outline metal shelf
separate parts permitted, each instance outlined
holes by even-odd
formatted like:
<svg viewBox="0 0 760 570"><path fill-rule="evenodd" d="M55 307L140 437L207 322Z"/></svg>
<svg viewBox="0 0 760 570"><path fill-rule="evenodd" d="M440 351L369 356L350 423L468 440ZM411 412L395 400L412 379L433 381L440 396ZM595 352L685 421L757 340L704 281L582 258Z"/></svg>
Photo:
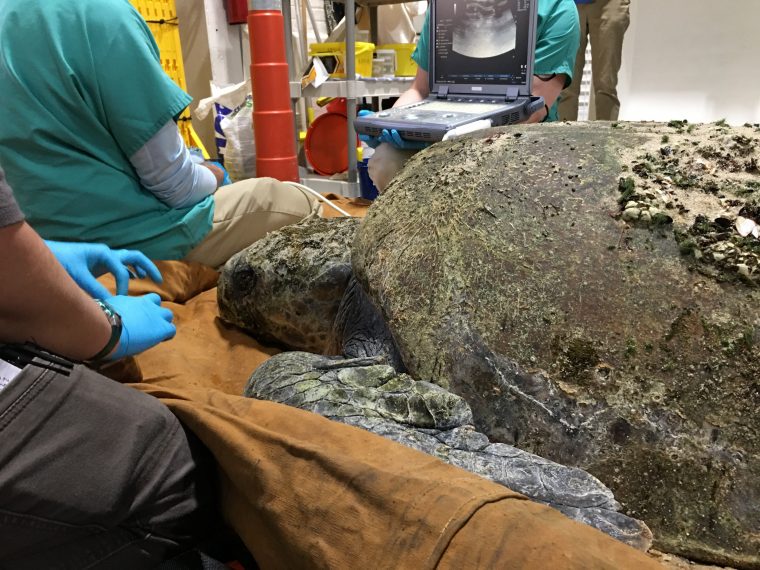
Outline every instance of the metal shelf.
<svg viewBox="0 0 760 570"><path fill-rule="evenodd" d="M354 124L357 99L366 96L398 96L410 86L412 78L405 79L398 83L382 81L369 81L357 79L355 65L355 23L353 16L346 17L346 29L345 42L346 46L345 61L346 81L328 81L315 90L310 86L303 90L291 71L290 98L329 96L346 98L348 163L347 179L344 190L347 196L357 196L359 186ZM403 3L404 0L341 0L345 5L345 15L354 15L356 3L369 7L371 35L375 39L377 35L377 5ZM291 0L282 0L282 7L285 29L285 38L292 38L291 15ZM286 50L287 60L292 69L293 56L291 43L286 40ZM329 183L335 187L335 181Z"/></svg>
<svg viewBox="0 0 760 570"><path fill-rule="evenodd" d="M350 98L398 96L409 88L414 80L411 76L401 78L375 78L359 79L354 81L338 80L328 80L317 88L310 85L302 89L300 81L290 81L290 96L294 99L301 97L339 97Z"/></svg>

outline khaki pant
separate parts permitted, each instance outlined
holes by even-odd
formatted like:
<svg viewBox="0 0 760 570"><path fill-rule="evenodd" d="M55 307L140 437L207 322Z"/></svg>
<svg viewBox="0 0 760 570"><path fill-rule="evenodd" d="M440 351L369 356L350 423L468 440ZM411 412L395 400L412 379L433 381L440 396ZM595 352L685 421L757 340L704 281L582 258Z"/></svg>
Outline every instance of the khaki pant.
<svg viewBox="0 0 760 570"><path fill-rule="evenodd" d="M624 34L630 22L629 10L630 0L595 0L592 4L577 4L581 30L581 41L576 57L572 84L560 94L559 115L561 120L577 121L581 78L585 61L586 43L590 38L592 53L592 99L596 113L590 113L589 118L601 120L616 120L619 113L620 103L617 94L618 73L620 69Z"/></svg>
<svg viewBox="0 0 760 570"><path fill-rule="evenodd" d="M216 268L220 267L232 256L250 245L270 232L290 224L297 223L319 208L317 200L306 192L286 182L282 182L269 178L253 178L222 187L214 194L215 205L212 229L198 245L188 253L184 260L198 262Z"/></svg>

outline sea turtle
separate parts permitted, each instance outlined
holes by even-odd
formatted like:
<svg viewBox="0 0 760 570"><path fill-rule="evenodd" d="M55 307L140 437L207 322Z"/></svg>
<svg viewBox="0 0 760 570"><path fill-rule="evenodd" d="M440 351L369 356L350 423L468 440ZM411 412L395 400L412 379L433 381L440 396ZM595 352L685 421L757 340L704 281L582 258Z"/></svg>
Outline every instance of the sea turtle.
<svg viewBox="0 0 760 570"><path fill-rule="evenodd" d="M270 234L228 262L219 284L220 313L224 319L246 329L263 342L277 344L288 349L349 356L322 356L308 352L286 352L276 355L254 371L245 389L244 395L294 406L364 429L435 456L497 482L559 510L578 521L587 523L640 550L648 550L653 534L644 523L623 514L611 491L594 477L577 468L566 467L508 445L490 442L485 435L474 430L471 409L461 397L433 384L415 380L403 373L404 367L388 328L352 276L349 251L359 220L313 218Z"/></svg>
<svg viewBox="0 0 760 570"><path fill-rule="evenodd" d="M349 285L336 327L347 356L369 356L380 351L413 379L434 383L464 398L472 411L475 427L491 439L591 473L612 489L627 514L643 519L653 529L656 547L694 559L746 568L760 568L760 375L759 213L758 126L730 127L722 123L694 126L676 120L668 124L603 123L520 126L435 145L415 156L368 213L353 239L351 261L357 285ZM245 252L226 267L219 287L222 312L244 326L245 317L237 309L243 289L233 284ZM340 353L326 345L322 352Z"/></svg>

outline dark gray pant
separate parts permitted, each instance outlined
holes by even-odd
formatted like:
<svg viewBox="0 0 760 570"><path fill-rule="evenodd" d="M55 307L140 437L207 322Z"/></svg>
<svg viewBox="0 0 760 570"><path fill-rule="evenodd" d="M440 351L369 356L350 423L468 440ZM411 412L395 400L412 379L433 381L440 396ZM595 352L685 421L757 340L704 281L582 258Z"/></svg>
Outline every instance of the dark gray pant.
<svg viewBox="0 0 760 570"><path fill-rule="evenodd" d="M29 365L0 395L0 569L148 568L186 548L218 525L213 512L213 480L205 451L187 435L177 419L158 400L110 380L78 365L69 377Z"/></svg>

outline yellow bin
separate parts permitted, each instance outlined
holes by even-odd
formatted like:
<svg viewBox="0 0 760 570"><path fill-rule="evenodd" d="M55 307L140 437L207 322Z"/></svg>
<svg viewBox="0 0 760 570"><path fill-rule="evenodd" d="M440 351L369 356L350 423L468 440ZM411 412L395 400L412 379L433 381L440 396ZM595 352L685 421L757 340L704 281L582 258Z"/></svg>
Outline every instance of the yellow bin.
<svg viewBox="0 0 760 570"><path fill-rule="evenodd" d="M417 71L417 65L411 57L412 54L415 48L415 44L411 43L409 44L386 44L377 46L377 50L394 50L396 53L396 68L395 75L400 77L405 76L415 76Z"/></svg>
<svg viewBox="0 0 760 570"><path fill-rule="evenodd" d="M334 43L318 43L310 44L309 49L309 53L310 57L319 57L321 58L332 57L336 58L336 65L334 70L329 76L336 78L345 78L345 42L336 42ZM372 62L375 45L371 43L359 42L355 42L355 60L356 74L363 77L372 77Z"/></svg>

